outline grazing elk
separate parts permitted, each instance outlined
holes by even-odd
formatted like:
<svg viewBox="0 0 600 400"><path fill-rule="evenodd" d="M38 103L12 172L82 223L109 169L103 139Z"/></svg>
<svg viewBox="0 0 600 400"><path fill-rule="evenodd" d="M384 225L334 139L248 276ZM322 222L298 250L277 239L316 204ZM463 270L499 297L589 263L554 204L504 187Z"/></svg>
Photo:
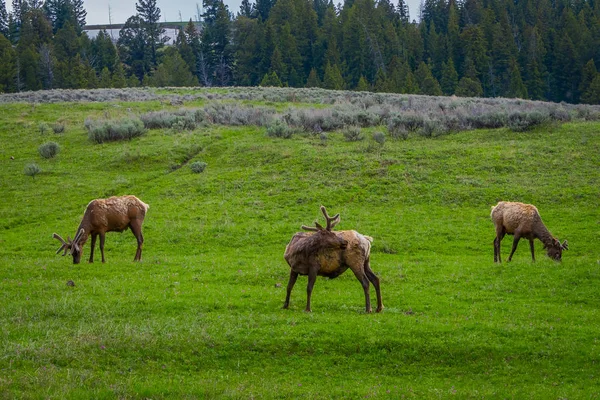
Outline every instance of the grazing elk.
<svg viewBox="0 0 600 400"><path fill-rule="evenodd" d="M311 294L317 276L335 278L350 268L360 282L364 290L367 314L372 312L369 289L369 281L375 287L377 298L377 305L376 312L381 312L384 308L382 303L379 278L374 274L370 267L370 253L372 238L361 234L353 230L333 232L332 228L340 222L339 214L329 217L324 206L320 206L327 222L325 229L315 221L315 227L309 227L302 225L302 229L312 232L299 232L294 235L285 250L284 257L291 269L286 298L283 308L289 308L290 295L298 275L308 275L306 312L311 312Z"/></svg>
<svg viewBox="0 0 600 400"><path fill-rule="evenodd" d="M68 237L66 242L60 235L54 233L53 237L63 243L56 253L57 254L64 249L63 257L68 251L73 257L73 264L79 264L83 247L90 234L92 237L89 263L93 263L94 250L97 237L100 236L100 249L103 263L105 262L104 251L105 234L112 231L121 232L129 227L137 240L138 245L134 261L141 261L143 240L142 229L144 218L149 206L134 196L129 196L114 197L92 200L88 205L73 240Z"/></svg>
<svg viewBox="0 0 600 400"><path fill-rule="evenodd" d="M532 205L516 202L505 202L501 201L496 206L492 207L491 214L491 218L495 226L496 233L496 237L494 241L494 262L501 263L500 246L502 240L505 234L514 235L512 249L507 261L511 261L513 255L521 238L525 238L529 240L532 258L535 262L534 247L534 239L538 239L543 243L549 257L557 261L561 261L562 253L563 250L568 250L568 244L566 239L561 245L559 240L553 237L543 223L536 207Z"/></svg>

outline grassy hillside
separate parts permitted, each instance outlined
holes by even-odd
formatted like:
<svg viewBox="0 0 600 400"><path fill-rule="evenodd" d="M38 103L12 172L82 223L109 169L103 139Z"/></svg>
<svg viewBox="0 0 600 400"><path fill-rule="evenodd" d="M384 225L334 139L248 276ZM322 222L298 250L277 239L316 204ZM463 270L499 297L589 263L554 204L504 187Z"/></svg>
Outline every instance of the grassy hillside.
<svg viewBox="0 0 600 400"><path fill-rule="evenodd" d="M296 133L289 140L267 137L264 127L205 125L192 130L153 129L130 141L92 144L83 125L86 118L119 118L174 107L158 99L141 102L3 104L0 116L0 251L0 398L315 398L400 397L591 398L600 397L600 250L600 122L579 122L545 125L528 132L514 132L506 128L453 133L429 139L413 133L405 140L373 141L372 134L386 127L365 127L363 141L348 142L341 131L318 134ZM311 314L304 313L306 278L298 278L289 310L282 310L289 269L282 256L286 244L299 227L320 218L319 204L343 217L338 229L355 229L375 238L370 265L380 277L385 308L382 314L364 315L364 296L351 271L334 280L318 279L313 293ZM135 240L130 232L107 234L105 263L72 265L71 259L53 254L59 245L51 233L73 236L87 203L92 199L133 193L151 206L144 225L144 261L134 264ZM491 208L499 199L535 203L552 234L570 242L561 264L548 260L540 242L536 242L536 262L532 264L527 242L522 242L511 263L493 264ZM277 103L253 97L244 101L249 105L311 109L311 103ZM37 147L51 140L60 144L60 153L52 160L40 158ZM65 133L40 132L40 124L64 123ZM211 98L186 99L185 108L206 106ZM188 167L194 160L208 163L205 172L196 174ZM43 170L33 178L22 172L33 161ZM508 257L512 237L503 241L503 259ZM87 243L82 260L90 255Z"/></svg>

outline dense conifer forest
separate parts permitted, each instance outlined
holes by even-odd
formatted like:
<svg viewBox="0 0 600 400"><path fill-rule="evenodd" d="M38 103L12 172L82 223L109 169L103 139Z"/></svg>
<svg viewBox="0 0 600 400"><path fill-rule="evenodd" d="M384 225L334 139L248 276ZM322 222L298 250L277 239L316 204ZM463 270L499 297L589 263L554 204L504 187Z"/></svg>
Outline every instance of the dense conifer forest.
<svg viewBox="0 0 600 400"><path fill-rule="evenodd" d="M336 5L330 0L244 0L239 10L229 10L222 0L204 0L201 21L191 21L173 38L167 38L159 23L162 14L155 0L139 0L136 4L137 14L130 17L114 39L104 30L92 39L85 33L86 13L82 0L12 0L12 12L7 12L5 0L0 0L0 93L59 88L93 88L151 86L269 86L316 87L362 91L482 97L508 97L559 102L600 104L600 78L596 66L600 60L600 2L593 0L424 0L421 10L409 10L404 0L395 4L387 0L348 0ZM410 17L420 14L418 23Z"/></svg>

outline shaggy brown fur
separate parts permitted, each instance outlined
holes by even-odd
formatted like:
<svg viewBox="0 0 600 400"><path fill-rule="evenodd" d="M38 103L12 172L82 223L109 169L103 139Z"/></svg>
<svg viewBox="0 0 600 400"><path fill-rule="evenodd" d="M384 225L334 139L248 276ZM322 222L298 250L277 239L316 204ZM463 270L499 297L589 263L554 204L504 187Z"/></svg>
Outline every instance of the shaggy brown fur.
<svg viewBox="0 0 600 400"><path fill-rule="evenodd" d="M491 211L491 218L494 223L496 232L496 237L494 241L494 262L501 262L500 248L500 244L505 234L514 235L512 249L508 259L510 262L521 237L529 240L532 258L535 262L534 247L534 239L538 239L543 243L549 257L560 262L562 255L562 251L568 249L568 245L566 240L561 244L559 240L553 237L543 223L536 207L532 205L516 202L506 202L500 201Z"/></svg>
<svg viewBox="0 0 600 400"><path fill-rule="evenodd" d="M327 220L327 227L325 228L316 223L316 227L310 227L302 226L303 229L313 231L314 233L301 232L294 235L286 248L284 256L291 269L286 298L283 308L288 308L292 289L299 275L308 275L307 298L307 303L305 311L310 312L311 293L317 276L335 278L350 268L361 283L364 290L366 306L366 312L372 312L369 289L369 281L375 287L377 298L377 313L384 308L382 303L379 279L370 268L370 253L372 238L361 234L353 230L333 232L331 230L339 221L339 214L331 218L327 213L325 207L320 207Z"/></svg>
<svg viewBox="0 0 600 400"><path fill-rule="evenodd" d="M138 245L134 261L140 261L141 259L143 241L142 226L149 205L143 202L133 195L114 197L92 200L87 207L74 239L66 241L56 233L52 236L62 242L62 246L58 249L57 254L64 249L63 257L69 251L73 258L74 264L79 264L82 253L82 249L90 234L92 238L89 262L93 262L94 249L97 237L100 236L100 247L103 263L105 262L104 251L105 234L112 231L121 232L129 227L137 240Z"/></svg>

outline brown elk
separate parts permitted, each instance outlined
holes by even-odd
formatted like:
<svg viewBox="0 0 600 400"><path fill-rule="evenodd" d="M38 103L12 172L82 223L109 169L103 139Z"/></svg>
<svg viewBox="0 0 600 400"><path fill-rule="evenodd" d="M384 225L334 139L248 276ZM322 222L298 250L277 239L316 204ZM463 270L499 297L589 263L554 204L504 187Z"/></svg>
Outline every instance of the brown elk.
<svg viewBox="0 0 600 400"><path fill-rule="evenodd" d="M64 249L63 257L69 252L72 256L74 264L79 264L82 253L82 249L90 234L92 238L89 263L93 263L94 250L97 237L100 236L100 248L103 264L105 260L104 251L105 233L110 232L122 232L129 227L137 240L137 249L134 261L141 261L142 247L143 243L142 226L144 218L149 206L134 196L113 197L93 200L88 204L73 241L68 236L66 241L59 235L54 232L53 237L61 242L61 247L57 250L56 255Z"/></svg>
<svg viewBox="0 0 600 400"><path fill-rule="evenodd" d="M332 232L333 227L340 222L339 214L329 218L325 206L321 206L321 210L327 221L327 226L324 228L315 221L315 227L308 227L302 224L302 229L312 232L299 232L294 235L285 250L284 257L291 269L287 290L286 298L283 308L288 309L292 289L299 275L308 275L306 312L311 312L311 294L317 276L324 276L330 278L335 278L350 268L360 282L364 290L367 314L372 312L369 289L369 281L375 287L377 298L377 305L376 312L381 312L384 308L382 303L379 278L374 274L370 267L370 253L372 238L361 234L353 230Z"/></svg>
<svg viewBox="0 0 600 400"><path fill-rule="evenodd" d="M525 238L529 240L532 259L535 262L534 247L534 239L538 239L543 243L549 257L557 261L561 261L562 253L563 250L568 250L568 244L566 239L561 245L559 240L553 237L543 223L536 206L517 202L505 202L501 201L496 206L492 207L491 214L491 218L495 226L496 234L494 241L494 262L501 263L500 246L502 240L505 234L514 235L512 249L507 261L511 261L513 255L521 238Z"/></svg>

